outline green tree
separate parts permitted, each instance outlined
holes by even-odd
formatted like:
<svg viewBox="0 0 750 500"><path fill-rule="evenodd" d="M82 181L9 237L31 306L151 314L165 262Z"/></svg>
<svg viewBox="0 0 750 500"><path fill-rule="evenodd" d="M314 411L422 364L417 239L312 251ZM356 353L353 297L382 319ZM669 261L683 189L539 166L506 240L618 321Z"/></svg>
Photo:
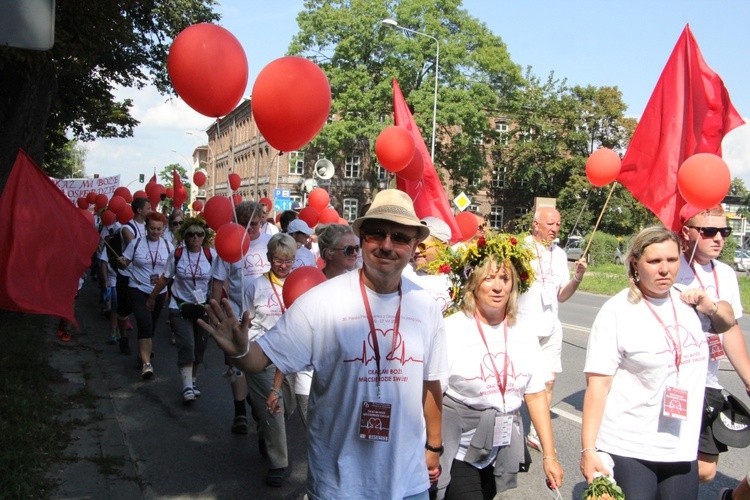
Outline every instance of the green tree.
<svg viewBox="0 0 750 500"><path fill-rule="evenodd" d="M151 81L162 93L173 93L166 69L168 49L174 37L184 28L197 22L210 22L220 17L211 11L217 0L114 0L103 2L93 2L86 0L66 0L56 2L54 47L48 51L32 51L0 46L0 118L5 128L0 140L0 188L3 186L20 146L52 175L64 173L64 146L70 137L85 141L100 137L129 137L138 123L130 114L132 104L130 100L117 101L112 94L115 86L141 88Z"/></svg>
<svg viewBox="0 0 750 500"><path fill-rule="evenodd" d="M174 188L173 175L173 170L176 169L187 192L187 200L190 201L190 195L191 185L187 177L187 170L177 162L166 166L158 173L158 177L166 188ZM171 210L173 206L173 202L172 198L167 198L163 203Z"/></svg>

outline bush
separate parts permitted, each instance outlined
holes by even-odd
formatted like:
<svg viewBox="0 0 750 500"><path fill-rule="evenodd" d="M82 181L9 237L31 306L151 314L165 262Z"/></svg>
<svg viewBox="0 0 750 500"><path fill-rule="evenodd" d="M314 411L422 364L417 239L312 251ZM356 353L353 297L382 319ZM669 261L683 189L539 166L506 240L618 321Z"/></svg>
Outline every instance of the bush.
<svg viewBox="0 0 750 500"><path fill-rule="evenodd" d="M620 240L618 237L605 233L597 231L590 245L588 255L588 261L589 265L601 265L615 262L615 256L620 245ZM584 238L588 241L589 235ZM620 252L624 254L624 248Z"/></svg>

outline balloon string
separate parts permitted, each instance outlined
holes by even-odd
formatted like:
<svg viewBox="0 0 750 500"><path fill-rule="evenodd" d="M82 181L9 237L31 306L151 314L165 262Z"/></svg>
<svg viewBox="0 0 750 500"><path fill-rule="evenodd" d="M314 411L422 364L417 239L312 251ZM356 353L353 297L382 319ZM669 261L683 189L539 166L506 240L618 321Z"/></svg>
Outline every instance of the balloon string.
<svg viewBox="0 0 750 500"><path fill-rule="evenodd" d="M690 265L692 265L697 248L697 241L696 243L693 247L688 263ZM706 212L704 212L703 220L701 222L700 226L702 229L705 225L706 220L708 216Z"/></svg>
<svg viewBox="0 0 750 500"><path fill-rule="evenodd" d="M599 224L607 207L609 201L617 184L617 181L614 181L606 200L597 220L596 224L583 253L581 259L585 259L594 236L597 230Z"/></svg>

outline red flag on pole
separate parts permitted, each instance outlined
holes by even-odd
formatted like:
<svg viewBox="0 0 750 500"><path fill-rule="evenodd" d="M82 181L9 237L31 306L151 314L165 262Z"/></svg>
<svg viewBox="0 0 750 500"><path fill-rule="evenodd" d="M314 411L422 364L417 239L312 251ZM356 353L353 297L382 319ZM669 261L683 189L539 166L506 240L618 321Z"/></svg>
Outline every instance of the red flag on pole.
<svg viewBox="0 0 750 500"><path fill-rule="evenodd" d="M94 226L33 161L24 151L20 149L0 200L0 213L4 214L4 220L0 227L0 308L28 313L45 314L67 319L75 323L74 302L78 289L79 279L90 265L92 255L98 246L99 236Z"/></svg>
<svg viewBox="0 0 750 500"><path fill-rule="evenodd" d="M411 132L414 138L416 147L421 154L424 162L424 170L422 178L418 181L411 181L403 179L397 176L397 188L407 193L413 201L416 214L420 219L430 216L436 217L447 223L451 229L452 235L452 243L461 240L461 232L453 214L445 191L433 163L426 145L406 102L396 79L393 79L394 118L395 124L405 128Z"/></svg>
<svg viewBox="0 0 750 500"><path fill-rule="evenodd" d="M185 188L181 180L179 173L175 168L173 171L173 208L181 208L182 204L187 200L187 193Z"/></svg>
<svg viewBox="0 0 750 500"><path fill-rule="evenodd" d="M680 228L679 212L686 202L678 192L677 171L685 160L696 153L711 153L721 156L721 140L730 131L744 122L731 103L728 93L720 77L706 63L688 25L686 25L659 79L635 132L622 162L622 168L617 180L658 217L666 227L676 230Z"/></svg>
<svg viewBox="0 0 750 500"><path fill-rule="evenodd" d="M154 183L154 184L158 183L156 172L154 172L153 176L150 178L149 183Z"/></svg>

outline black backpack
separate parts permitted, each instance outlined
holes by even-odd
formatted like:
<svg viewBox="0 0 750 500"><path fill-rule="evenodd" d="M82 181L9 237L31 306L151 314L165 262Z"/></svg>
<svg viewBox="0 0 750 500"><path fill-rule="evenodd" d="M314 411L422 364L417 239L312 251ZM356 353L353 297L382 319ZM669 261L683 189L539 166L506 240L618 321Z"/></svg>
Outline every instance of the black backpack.
<svg viewBox="0 0 750 500"><path fill-rule="evenodd" d="M107 244L107 255L110 266L117 271L119 270L116 264L119 256L121 256L125 248L124 242L122 236L122 229L127 226L135 236L137 239L138 235L137 229L130 221L124 225L113 235L109 237L104 237Z"/></svg>

